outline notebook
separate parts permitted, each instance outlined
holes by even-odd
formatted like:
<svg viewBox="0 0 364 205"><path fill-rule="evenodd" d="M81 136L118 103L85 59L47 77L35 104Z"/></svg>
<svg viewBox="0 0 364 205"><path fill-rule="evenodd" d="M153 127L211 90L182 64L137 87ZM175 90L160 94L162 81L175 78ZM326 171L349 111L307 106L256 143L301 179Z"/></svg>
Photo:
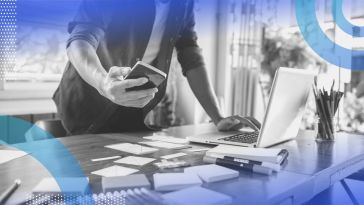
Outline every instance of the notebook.
<svg viewBox="0 0 364 205"><path fill-rule="evenodd" d="M270 162L274 163L279 164L288 156L288 154L287 150L283 149L271 148L262 148L244 147L240 146L224 145L218 145L217 147L213 148L206 152L206 156L210 156L224 158L222 157L227 156L234 157L243 159L252 160L266 162Z"/></svg>
<svg viewBox="0 0 364 205"><path fill-rule="evenodd" d="M109 145L104 147L120 151L137 155L141 155L153 153L158 151L158 149L144 146L136 144L126 143L118 143L120 144Z"/></svg>
<svg viewBox="0 0 364 205"><path fill-rule="evenodd" d="M232 197L231 197L227 195L210 190L205 188L199 187L190 187L192 188L188 188L173 192L165 194L162 196L165 200L171 204L180 205L225 205L232 204Z"/></svg>
<svg viewBox="0 0 364 205"><path fill-rule="evenodd" d="M155 190L160 191L172 191L181 189L193 186L200 186L202 183L201 179L195 174L193 173L157 173L153 175L154 182L154 186Z"/></svg>
<svg viewBox="0 0 364 205"><path fill-rule="evenodd" d="M129 189L140 188L145 188L149 189L151 188L151 184L150 183L144 174L136 174L134 175L125 176L111 177L103 177L102 180L102 188L105 193L107 192L111 192Z"/></svg>
<svg viewBox="0 0 364 205"><path fill-rule="evenodd" d="M169 149L182 149L191 147L189 145L181 144L170 143L166 142L158 141L148 141L144 142L138 142L141 144L147 145L153 147Z"/></svg>
<svg viewBox="0 0 364 205"><path fill-rule="evenodd" d="M190 167L184 169L185 174L186 173L193 173L198 175L203 181L208 183L231 179L239 176L239 172L238 171L223 167L218 165L212 164L208 165L205 165Z"/></svg>
<svg viewBox="0 0 364 205"><path fill-rule="evenodd" d="M86 191L88 187L88 183L85 183L85 178L70 177L68 178L57 178L58 181L62 181L62 183L66 189L62 189L62 194L84 194ZM60 187L59 186L55 178L44 178L34 187L32 191L33 195L46 194L57 194L61 193Z"/></svg>
<svg viewBox="0 0 364 205"><path fill-rule="evenodd" d="M92 174L101 176L106 177L124 176L126 176L137 172L140 171L135 169L119 166L115 165L110 167L109 167L92 172L90 173Z"/></svg>

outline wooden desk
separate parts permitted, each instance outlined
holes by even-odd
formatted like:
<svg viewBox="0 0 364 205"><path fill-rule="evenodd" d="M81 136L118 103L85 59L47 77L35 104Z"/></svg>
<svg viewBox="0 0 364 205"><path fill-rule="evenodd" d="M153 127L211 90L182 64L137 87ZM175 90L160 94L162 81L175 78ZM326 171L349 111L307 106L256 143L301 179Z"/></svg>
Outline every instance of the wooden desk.
<svg viewBox="0 0 364 205"><path fill-rule="evenodd" d="M288 162L282 171L271 176L267 176L245 172L241 172L239 179L230 180L222 182L207 184L202 186L233 196L234 204L253 204L258 203L281 204L299 204L308 200L329 186L364 167L364 136L344 134L338 134L337 139L334 143L316 143L314 139L314 132L300 132L298 139L276 146L289 150ZM77 158L90 180L94 192L100 192L100 176L90 175L90 172L115 164L111 161L91 162L91 159L119 155L127 156L127 154L103 147L106 145L123 142L130 142L134 143L144 140L140 137L152 134L150 133L132 133L130 134L106 134L73 136L59 139ZM44 177L50 176L46 169L30 156L28 156L0 165L0 192L11 184L17 177L23 181L22 185L10 199L8 203L13 203L23 199L26 193L30 193L33 187ZM184 137L189 135L207 133L215 130L214 126L209 125L201 125L178 127L167 130L168 133L175 136ZM188 156L182 157L194 165L202 164L203 153L188 153ZM145 173L151 179L152 173L163 172L151 164L150 164L141 168L141 173ZM164 150L145 156L157 158L160 156L182 151ZM183 169L174 169L167 172L181 172ZM204 146L192 144L193 148ZM139 168L132 166L128 166L132 168Z"/></svg>

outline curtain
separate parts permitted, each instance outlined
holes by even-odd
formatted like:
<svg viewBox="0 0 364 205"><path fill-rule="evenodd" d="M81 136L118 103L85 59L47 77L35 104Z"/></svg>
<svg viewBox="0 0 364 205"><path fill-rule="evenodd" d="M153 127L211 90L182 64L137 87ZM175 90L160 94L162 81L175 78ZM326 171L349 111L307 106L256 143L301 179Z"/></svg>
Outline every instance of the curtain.
<svg viewBox="0 0 364 205"><path fill-rule="evenodd" d="M228 34L230 39L230 58L231 80L231 90L232 102L231 106L233 114L238 114L244 116L255 116L257 109L256 105L261 96L257 96L260 92L259 87L259 77L261 60L262 58L261 53L263 33L263 27L260 19L262 10L261 7L262 0L232 0L230 3L230 9L229 13L230 17L230 33Z"/></svg>

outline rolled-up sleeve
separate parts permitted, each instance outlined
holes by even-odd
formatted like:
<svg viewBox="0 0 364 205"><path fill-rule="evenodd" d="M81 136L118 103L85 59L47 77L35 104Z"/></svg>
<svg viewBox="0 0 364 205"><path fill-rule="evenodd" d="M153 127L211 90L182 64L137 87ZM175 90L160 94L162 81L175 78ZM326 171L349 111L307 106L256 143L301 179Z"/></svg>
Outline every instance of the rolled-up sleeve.
<svg viewBox="0 0 364 205"><path fill-rule="evenodd" d="M201 52L201 48L197 45L197 35L195 31L194 2L195 1L191 0L188 2L185 22L180 34L180 38L178 40L175 45L177 52L177 58L181 65L184 76L189 70L204 67L205 65Z"/></svg>
<svg viewBox="0 0 364 205"><path fill-rule="evenodd" d="M96 49L98 47L100 40L104 37L105 29L105 22L102 11L101 11L99 3L95 0L83 0L75 17L74 20L69 23L68 28L68 32L71 34L67 41L67 48L74 40L82 40L86 41Z"/></svg>

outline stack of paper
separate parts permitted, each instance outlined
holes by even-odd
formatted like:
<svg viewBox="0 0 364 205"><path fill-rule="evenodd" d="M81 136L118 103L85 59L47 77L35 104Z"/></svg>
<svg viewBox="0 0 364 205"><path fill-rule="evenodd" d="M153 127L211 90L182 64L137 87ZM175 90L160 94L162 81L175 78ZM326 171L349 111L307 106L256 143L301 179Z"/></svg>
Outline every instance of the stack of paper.
<svg viewBox="0 0 364 205"><path fill-rule="evenodd" d="M206 152L206 156L221 157L228 156L243 159L275 163L280 163L287 157L288 153L287 151L281 149L267 148L262 148L244 147L240 146L224 145L220 145L214 148L213 148Z"/></svg>
<svg viewBox="0 0 364 205"><path fill-rule="evenodd" d="M201 179L195 174L191 173L157 173L153 175L154 183L155 190L160 191L172 191L181 189L194 186L200 186L202 183Z"/></svg>
<svg viewBox="0 0 364 205"><path fill-rule="evenodd" d="M32 191L34 195L43 194L57 194L61 193L60 187L59 186L57 182L58 181L61 181L64 186L62 190L62 194L84 194L88 188L88 184L86 180L86 183L84 178L74 178L70 177L68 178L57 178L57 181L53 178L45 178L39 182L37 186Z"/></svg>
<svg viewBox="0 0 364 205"><path fill-rule="evenodd" d="M151 188L151 184L150 183L144 174L137 174L133 175L126 176L110 177L103 177L102 180L102 187L104 192L111 192L123 190L138 188L145 188L149 189Z"/></svg>
<svg viewBox="0 0 364 205"><path fill-rule="evenodd" d="M185 173L193 173L198 175L203 181L208 183L210 182L214 182L231 179L239 176L239 172L231 169L220 166L213 164L209 164L211 165L206 165L196 166L183 169Z"/></svg>
<svg viewBox="0 0 364 205"><path fill-rule="evenodd" d="M182 149L191 147L189 145L181 144L170 143L166 142L158 141L148 141L146 142L140 142L140 144L148 145L148 146L160 148L169 149Z"/></svg>
<svg viewBox="0 0 364 205"><path fill-rule="evenodd" d="M258 148L246 147L227 145L220 145L207 151L204 158L204 162L209 163L213 163L230 168L263 174L267 175L271 175L274 171L279 172L284 164L286 160L288 155L288 151L284 149L264 148Z"/></svg>
<svg viewBox="0 0 364 205"><path fill-rule="evenodd" d="M135 144L127 143L120 143L118 144L117 144L105 146L107 148L114 149L120 151L137 155L141 155L153 153L158 151L158 149L149 147L147 147Z"/></svg>
<svg viewBox="0 0 364 205"><path fill-rule="evenodd" d="M162 196L165 200L171 204L182 205L225 205L232 204L232 198L233 197L210 190L200 187L190 187L192 188L187 188L182 190L169 193Z"/></svg>

